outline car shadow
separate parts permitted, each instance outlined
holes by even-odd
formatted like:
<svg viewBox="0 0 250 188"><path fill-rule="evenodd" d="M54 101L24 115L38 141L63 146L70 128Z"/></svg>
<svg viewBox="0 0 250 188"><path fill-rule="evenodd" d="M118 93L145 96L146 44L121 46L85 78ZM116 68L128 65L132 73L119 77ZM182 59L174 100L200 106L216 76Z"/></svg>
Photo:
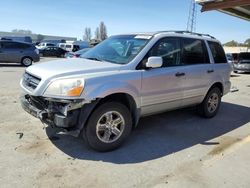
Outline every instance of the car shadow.
<svg viewBox="0 0 250 188"><path fill-rule="evenodd" d="M24 66L19 63L0 63L0 68L3 67L22 67Z"/></svg>
<svg viewBox="0 0 250 188"><path fill-rule="evenodd" d="M209 141L244 125L250 121L250 108L248 107L223 102L219 112L216 117L209 119L202 118L196 115L195 109L191 108L164 113L148 117L142 118L139 123L138 127L134 129L128 140L119 149L109 152L103 153L97 152L87 147L82 139L64 135L56 135L56 140L52 135L56 132L51 128L46 128L46 132L51 141L55 146L68 155L73 158L84 160L101 161L119 164L138 163L155 159L183 150L198 144L213 145L216 143Z"/></svg>

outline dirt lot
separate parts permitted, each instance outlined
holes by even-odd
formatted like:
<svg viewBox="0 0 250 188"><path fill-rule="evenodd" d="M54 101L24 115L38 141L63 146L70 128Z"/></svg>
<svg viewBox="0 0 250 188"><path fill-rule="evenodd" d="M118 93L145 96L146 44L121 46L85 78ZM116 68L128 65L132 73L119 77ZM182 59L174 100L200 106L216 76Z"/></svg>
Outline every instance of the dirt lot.
<svg viewBox="0 0 250 188"><path fill-rule="evenodd" d="M1 187L111 187L240 187L250 187L250 181L250 97L250 74L243 74L233 75L232 82L239 90L224 97L219 114L214 119L203 119L196 115L194 109L185 109L161 114L141 119L138 127L133 132L130 138L123 147L115 151L106 153L99 153L87 148L85 144L81 139L63 135L55 135L51 128L44 128L40 121L34 118L22 110L19 101L20 88L19 81L24 71L23 67L15 65L6 65L0 64L0 183Z"/></svg>

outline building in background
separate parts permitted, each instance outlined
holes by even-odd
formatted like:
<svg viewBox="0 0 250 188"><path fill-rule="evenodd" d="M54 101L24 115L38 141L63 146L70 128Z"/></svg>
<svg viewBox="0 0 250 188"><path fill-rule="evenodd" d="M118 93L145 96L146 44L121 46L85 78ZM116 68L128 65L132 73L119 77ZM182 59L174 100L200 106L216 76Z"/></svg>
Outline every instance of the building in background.
<svg viewBox="0 0 250 188"><path fill-rule="evenodd" d="M31 38L32 41L31 42L34 43L40 42L43 41L54 43L58 43L64 41L76 41L77 39L76 37L72 37L56 36L49 35L33 34L26 34L10 32L1 32L0 30L0 38L3 38L20 41L30 42L30 41L25 41L25 38Z"/></svg>
<svg viewBox="0 0 250 188"><path fill-rule="evenodd" d="M250 52L250 49L247 47L231 47L223 46L225 53L237 53L246 52Z"/></svg>

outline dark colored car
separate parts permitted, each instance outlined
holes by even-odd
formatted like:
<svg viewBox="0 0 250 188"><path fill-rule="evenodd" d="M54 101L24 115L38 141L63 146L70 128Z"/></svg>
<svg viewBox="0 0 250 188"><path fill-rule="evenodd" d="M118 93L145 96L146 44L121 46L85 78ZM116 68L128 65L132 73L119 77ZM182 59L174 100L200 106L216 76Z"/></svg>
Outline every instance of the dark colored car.
<svg viewBox="0 0 250 188"><path fill-rule="evenodd" d="M237 59L236 63L234 65L234 72L237 73L238 71L245 72L250 72L250 52L245 52L243 53L239 53Z"/></svg>
<svg viewBox="0 0 250 188"><path fill-rule="evenodd" d="M9 40L0 40L0 62L7 63L20 63L25 66L29 66L32 65L33 62L37 62L40 60L39 53L38 49L33 45L29 43L13 41Z"/></svg>
<svg viewBox="0 0 250 188"><path fill-rule="evenodd" d="M87 51L91 49L89 48L84 48L84 49L74 52L68 52L65 54L65 58L78 58L83 54L87 52Z"/></svg>
<svg viewBox="0 0 250 188"><path fill-rule="evenodd" d="M39 49L40 56L53 56L60 57L64 57L64 56L67 51L61 48L57 47L45 47L47 48Z"/></svg>

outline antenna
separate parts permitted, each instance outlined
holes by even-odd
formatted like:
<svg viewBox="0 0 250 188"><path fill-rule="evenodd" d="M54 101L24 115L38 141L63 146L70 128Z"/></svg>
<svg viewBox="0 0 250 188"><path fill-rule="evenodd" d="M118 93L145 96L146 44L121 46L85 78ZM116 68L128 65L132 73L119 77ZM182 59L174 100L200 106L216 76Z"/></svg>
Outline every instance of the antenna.
<svg viewBox="0 0 250 188"><path fill-rule="evenodd" d="M195 32L196 30L196 21L197 9L196 5L195 0L190 0L189 16L188 17L187 28L186 30L190 32Z"/></svg>

